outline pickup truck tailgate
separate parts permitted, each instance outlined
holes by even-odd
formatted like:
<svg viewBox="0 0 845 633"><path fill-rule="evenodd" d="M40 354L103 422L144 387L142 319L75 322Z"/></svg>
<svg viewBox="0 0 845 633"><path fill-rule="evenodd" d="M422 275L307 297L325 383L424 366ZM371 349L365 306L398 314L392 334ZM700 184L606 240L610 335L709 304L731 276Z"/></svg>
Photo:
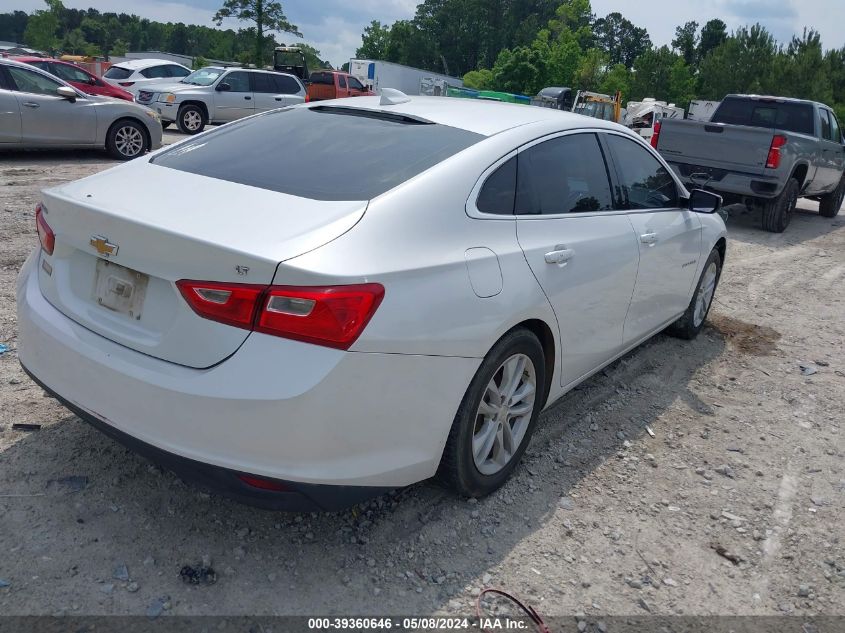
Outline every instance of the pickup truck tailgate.
<svg viewBox="0 0 845 633"><path fill-rule="evenodd" d="M761 176L765 171L766 161L773 137L777 132L773 129L682 120L663 119L657 148L667 161L705 167L714 167L725 170L737 171Z"/></svg>

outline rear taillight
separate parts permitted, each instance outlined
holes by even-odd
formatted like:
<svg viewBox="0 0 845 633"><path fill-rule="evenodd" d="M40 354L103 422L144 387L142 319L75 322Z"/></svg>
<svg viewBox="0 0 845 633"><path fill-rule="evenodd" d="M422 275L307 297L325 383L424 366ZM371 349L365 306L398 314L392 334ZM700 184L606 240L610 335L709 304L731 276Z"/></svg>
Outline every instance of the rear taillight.
<svg viewBox="0 0 845 633"><path fill-rule="evenodd" d="M304 100L305 103L309 103L310 101L310 96L306 93Z"/></svg>
<svg viewBox="0 0 845 633"><path fill-rule="evenodd" d="M267 286L182 280L177 282L177 287L193 310L200 316L233 326L291 339L341 349L348 349L358 338L378 307L384 295L384 286L375 283L352 285L308 287L292 286Z"/></svg>
<svg viewBox="0 0 845 633"><path fill-rule="evenodd" d="M124 87L128 87L134 85L135 82L131 81L129 82L118 82L119 85Z"/></svg>
<svg viewBox="0 0 845 633"><path fill-rule="evenodd" d="M662 125L660 121L655 121L653 125L653 134L651 138L650 143L653 148L657 149L659 140L660 133Z"/></svg>
<svg viewBox="0 0 845 633"><path fill-rule="evenodd" d="M772 140L767 158L766 168L771 169L776 169L780 166L781 158L781 148L786 145L788 140L786 136L780 135L775 135Z"/></svg>
<svg viewBox="0 0 845 633"><path fill-rule="evenodd" d="M47 255L52 255L55 247L55 235L50 227L44 218L42 203L37 203L35 210L36 226L42 249Z"/></svg>
<svg viewBox="0 0 845 633"><path fill-rule="evenodd" d="M253 475L239 474L236 476L244 483L254 488L271 491L286 492L291 490L288 486L278 481L259 477Z"/></svg>
<svg viewBox="0 0 845 633"><path fill-rule="evenodd" d="M253 325L256 305L267 286L254 284L238 284L179 280L176 284L188 304L199 316L233 326L251 330Z"/></svg>

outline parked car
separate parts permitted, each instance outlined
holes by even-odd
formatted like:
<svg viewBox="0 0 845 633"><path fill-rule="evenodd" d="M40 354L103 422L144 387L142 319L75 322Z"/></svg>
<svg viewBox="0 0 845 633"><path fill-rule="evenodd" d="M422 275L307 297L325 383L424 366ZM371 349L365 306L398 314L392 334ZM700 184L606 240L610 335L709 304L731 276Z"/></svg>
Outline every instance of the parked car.
<svg viewBox="0 0 845 633"><path fill-rule="evenodd" d="M799 198L804 197L820 201L820 214L825 217L836 217L845 197L845 141L840 124L834 112L824 104L796 99L742 95L729 95L722 101L709 122L670 119L663 121L652 142L685 183L695 183L725 196L728 200L762 207L762 225L765 230L781 233L788 226Z"/></svg>
<svg viewBox="0 0 845 633"><path fill-rule="evenodd" d="M372 96L376 93L369 90L356 78L350 74L338 71L323 70L311 72L307 93L310 101L328 100L339 98L362 96Z"/></svg>
<svg viewBox="0 0 845 633"><path fill-rule="evenodd" d="M175 121L184 134L196 134L202 131L208 123L225 123L249 116L256 113L306 102L307 96L303 84L294 76L277 72L247 69L229 69L221 67L207 67L194 72L179 82L159 85L138 92L137 101L142 104L147 104L159 113L165 126Z"/></svg>
<svg viewBox="0 0 845 633"><path fill-rule="evenodd" d="M123 160L132 159L161 146L162 130L159 115L146 107L130 102L85 94L50 73L10 59L0 59L0 148L74 148L97 147L104 148L114 157Z"/></svg>
<svg viewBox="0 0 845 633"><path fill-rule="evenodd" d="M41 241L20 272L17 298L20 362L34 379L84 420L190 478L252 503L291 509L331 509L436 475L463 496L482 496L503 485L525 450L542 409L597 371L665 328L683 338L694 338L703 327L723 267L726 239L717 195L686 190L660 156L634 133L617 124L547 109L472 100L412 98L387 90L382 95L295 106L254 116L185 140L149 158L44 191L36 216Z"/></svg>
<svg viewBox="0 0 845 633"><path fill-rule="evenodd" d="M180 64L161 59L142 59L138 60L129 60L112 65L103 75L103 80L112 85L123 88L136 95L139 89L159 83L167 83L180 80L191 73L190 69Z"/></svg>
<svg viewBox="0 0 845 633"><path fill-rule="evenodd" d="M28 57L18 56L13 59L39 68L65 81L85 94L112 97L129 101L134 101L134 95L126 90L112 85L99 78L95 75L73 63L54 59L38 57Z"/></svg>

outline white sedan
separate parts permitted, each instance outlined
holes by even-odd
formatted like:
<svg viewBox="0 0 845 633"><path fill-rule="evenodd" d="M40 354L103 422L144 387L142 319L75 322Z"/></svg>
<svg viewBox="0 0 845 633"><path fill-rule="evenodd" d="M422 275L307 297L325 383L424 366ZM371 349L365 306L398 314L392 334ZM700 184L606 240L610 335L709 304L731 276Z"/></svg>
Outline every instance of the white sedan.
<svg viewBox="0 0 845 633"><path fill-rule="evenodd" d="M386 95L298 106L257 115L202 134L117 168L45 191L35 216L41 242L21 271L17 296L20 361L31 376L84 420L187 477L255 504L287 509L335 509L388 489L436 476L463 496L484 496L502 485L521 459L543 408L623 354L662 330L692 339L704 324L724 262L726 242L718 195L686 190L659 155L633 133L616 124L544 108L457 99L412 97L386 90Z"/></svg>

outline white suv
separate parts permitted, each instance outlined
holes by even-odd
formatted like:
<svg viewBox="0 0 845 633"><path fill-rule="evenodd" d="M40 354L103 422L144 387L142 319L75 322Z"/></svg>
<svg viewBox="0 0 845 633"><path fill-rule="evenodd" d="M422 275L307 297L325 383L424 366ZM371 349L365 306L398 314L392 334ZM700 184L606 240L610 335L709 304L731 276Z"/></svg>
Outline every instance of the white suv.
<svg viewBox="0 0 845 633"><path fill-rule="evenodd" d="M306 91L300 80L293 75L271 71L249 69L216 67L212 66L199 69L176 83L158 84L138 91L135 98L138 103L149 106L161 115L163 127L174 121L183 133L192 135L201 132L208 123L220 124L236 120L257 113L297 104L307 101Z"/></svg>
<svg viewBox="0 0 845 633"><path fill-rule="evenodd" d="M136 95L140 88L157 83L177 81L192 73L190 69L180 64L161 59L141 59L122 62L112 65L103 76L103 80L110 84L124 89Z"/></svg>

